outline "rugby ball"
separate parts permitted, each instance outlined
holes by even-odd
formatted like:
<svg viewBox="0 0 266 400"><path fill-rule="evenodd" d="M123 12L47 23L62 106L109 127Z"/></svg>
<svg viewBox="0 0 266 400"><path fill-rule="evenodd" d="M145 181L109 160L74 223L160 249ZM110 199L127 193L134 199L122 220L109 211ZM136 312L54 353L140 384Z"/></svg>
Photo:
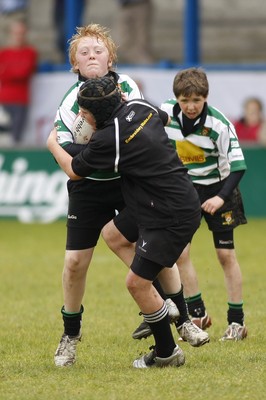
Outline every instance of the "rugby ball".
<svg viewBox="0 0 266 400"><path fill-rule="evenodd" d="M72 129L72 133L74 138L74 142L78 144L87 144L90 140L93 133L93 129L91 125L90 125L79 113L73 123Z"/></svg>

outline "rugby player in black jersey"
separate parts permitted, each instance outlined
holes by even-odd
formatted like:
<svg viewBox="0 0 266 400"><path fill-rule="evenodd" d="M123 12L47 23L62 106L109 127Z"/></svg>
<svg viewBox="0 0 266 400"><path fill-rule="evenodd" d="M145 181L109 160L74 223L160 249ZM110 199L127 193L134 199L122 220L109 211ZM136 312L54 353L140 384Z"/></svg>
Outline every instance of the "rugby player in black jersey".
<svg viewBox="0 0 266 400"><path fill-rule="evenodd" d="M84 150L73 158L61 148L57 142L55 132L51 133L47 142L47 146L61 167L73 181L89 175L97 170L104 171L117 172L121 174L121 185L126 207L121 213L121 218L127 214L136 220L137 232L135 254L128 273L126 282L128 290L138 305L146 321L150 325L155 341L154 349L148 354L134 361L133 366L137 368L176 366L184 364L185 358L181 348L175 343L170 326L166 304L152 284L159 275L164 291L176 303L181 289L180 279L177 268L173 266L185 247L191 240L200 223L201 212L199 199L185 168L179 159L166 134L164 127L168 120L168 114L142 99L126 102L122 101L121 92L113 80L108 77L89 79L82 85L78 94L78 103L83 117L96 128L91 140ZM208 333L199 330L205 337L201 339L199 346L209 341Z"/></svg>

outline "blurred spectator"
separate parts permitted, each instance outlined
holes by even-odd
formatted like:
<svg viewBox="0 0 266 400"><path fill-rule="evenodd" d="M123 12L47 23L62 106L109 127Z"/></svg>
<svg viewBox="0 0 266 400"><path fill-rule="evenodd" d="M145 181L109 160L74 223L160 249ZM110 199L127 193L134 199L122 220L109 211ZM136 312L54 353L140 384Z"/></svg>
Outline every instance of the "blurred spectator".
<svg viewBox="0 0 266 400"><path fill-rule="evenodd" d="M9 116L10 124L10 132L12 141L16 144L21 143L23 132L25 127L30 99L30 82L32 77L36 70L38 57L35 48L29 45L27 41L27 35L28 29L26 23L22 20L15 20L10 23L8 42L5 47L0 48L0 104Z"/></svg>
<svg viewBox="0 0 266 400"><path fill-rule="evenodd" d="M0 46L4 46L6 45L5 34L9 29L10 24L14 20L20 19L24 19L26 21L28 17L28 0L0 0L0 25L1 29L0 42Z"/></svg>
<svg viewBox="0 0 266 400"><path fill-rule="evenodd" d="M151 49L151 32L153 16L153 7L152 0L118 0L119 4L117 27L117 34L118 36L117 41L119 46L118 49L118 57L121 63L142 64L150 64L154 62Z"/></svg>
<svg viewBox="0 0 266 400"><path fill-rule="evenodd" d="M263 109L263 105L260 99L254 97L250 97L245 100L243 107L243 116L238 120L234 122L235 128L240 142L253 143L257 143L266 146L266 123L264 118Z"/></svg>

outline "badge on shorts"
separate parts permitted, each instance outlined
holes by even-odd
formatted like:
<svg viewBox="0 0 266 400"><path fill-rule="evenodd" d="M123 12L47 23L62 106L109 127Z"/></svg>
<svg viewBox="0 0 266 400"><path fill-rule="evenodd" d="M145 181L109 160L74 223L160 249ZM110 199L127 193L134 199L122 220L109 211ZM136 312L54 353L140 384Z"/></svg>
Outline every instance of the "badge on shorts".
<svg viewBox="0 0 266 400"><path fill-rule="evenodd" d="M234 223L234 220L232 215L233 213L233 211L228 211L222 214L221 215L222 218L224 218L224 220L222 224L225 225L230 225Z"/></svg>

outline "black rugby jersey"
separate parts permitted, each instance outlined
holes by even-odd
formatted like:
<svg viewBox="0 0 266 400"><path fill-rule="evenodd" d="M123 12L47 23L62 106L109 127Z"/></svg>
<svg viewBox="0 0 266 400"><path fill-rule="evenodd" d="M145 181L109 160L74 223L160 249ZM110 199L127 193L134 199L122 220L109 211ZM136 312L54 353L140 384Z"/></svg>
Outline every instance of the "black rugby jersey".
<svg viewBox="0 0 266 400"><path fill-rule="evenodd" d="M91 140L83 151L73 158L72 165L73 171L80 176L86 176L96 170L119 172L121 176L121 185L126 205L135 216L138 224L143 227L150 228L158 228L170 226L187 217L189 213L198 212L200 206L197 194L188 175L187 170L179 159L175 150L171 144L165 131L164 126L168 119L168 114L147 102L140 99L120 104L102 130L96 130Z"/></svg>

